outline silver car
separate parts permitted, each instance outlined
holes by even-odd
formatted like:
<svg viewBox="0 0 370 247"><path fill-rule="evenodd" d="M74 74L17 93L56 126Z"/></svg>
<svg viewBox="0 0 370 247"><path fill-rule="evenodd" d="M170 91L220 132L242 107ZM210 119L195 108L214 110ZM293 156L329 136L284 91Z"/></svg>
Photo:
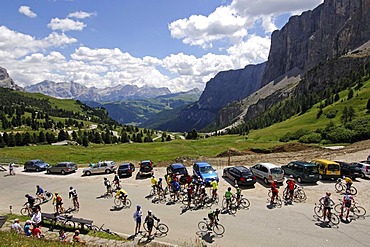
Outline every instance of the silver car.
<svg viewBox="0 0 370 247"><path fill-rule="evenodd" d="M89 164L91 165L87 168L83 169L83 175L89 176L92 174L98 174L105 173L107 174L115 172L117 168L116 163L112 161L99 161L98 163L94 164Z"/></svg>
<svg viewBox="0 0 370 247"><path fill-rule="evenodd" d="M76 164L73 162L60 162L54 166L48 167L46 171L48 174L53 173L59 173L63 175L67 174L65 173L70 173L74 172L78 169Z"/></svg>
<svg viewBox="0 0 370 247"><path fill-rule="evenodd" d="M272 183L275 179L279 183L283 183L284 179L284 172L282 168L274 164L270 163L259 163L250 168L252 169L251 170L255 176L263 180L265 184L267 184Z"/></svg>

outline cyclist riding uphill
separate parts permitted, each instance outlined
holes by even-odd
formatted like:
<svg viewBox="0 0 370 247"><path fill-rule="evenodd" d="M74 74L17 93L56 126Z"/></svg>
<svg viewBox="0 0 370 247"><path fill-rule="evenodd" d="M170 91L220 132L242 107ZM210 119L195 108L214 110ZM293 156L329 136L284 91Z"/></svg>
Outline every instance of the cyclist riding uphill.
<svg viewBox="0 0 370 247"><path fill-rule="evenodd" d="M349 192L351 187L353 183L352 179L348 177L346 177L344 178L346 185L346 191Z"/></svg>
<svg viewBox="0 0 370 247"><path fill-rule="evenodd" d="M279 191L278 190L277 180L275 180L271 183L270 187L272 194L271 198L270 203L273 204L275 197L278 196Z"/></svg>
<svg viewBox="0 0 370 247"><path fill-rule="evenodd" d="M154 214L153 215L151 209L150 211L149 209L148 214L145 219L144 224L148 225L147 226L148 234L148 239L152 238L151 237L152 230L154 225L154 220L160 221L159 217L158 219Z"/></svg>
<svg viewBox="0 0 370 247"><path fill-rule="evenodd" d="M321 198L320 198L319 202L323 205L323 221L325 221L327 213L329 213L330 215L331 211L332 201L330 197L331 195L331 193L330 192L326 192L326 195Z"/></svg>
<svg viewBox="0 0 370 247"><path fill-rule="evenodd" d="M28 194L25 195L25 196L27 199L27 203L28 203L30 208L33 209L35 202L35 198Z"/></svg>

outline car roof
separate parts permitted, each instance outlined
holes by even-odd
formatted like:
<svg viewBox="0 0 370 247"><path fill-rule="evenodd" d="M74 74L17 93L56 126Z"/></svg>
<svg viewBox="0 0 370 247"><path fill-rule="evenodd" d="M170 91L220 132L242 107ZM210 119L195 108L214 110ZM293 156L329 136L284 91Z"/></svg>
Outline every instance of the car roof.
<svg viewBox="0 0 370 247"><path fill-rule="evenodd" d="M304 166L316 166L316 164L304 161L293 161L290 163L298 164Z"/></svg>
<svg viewBox="0 0 370 247"><path fill-rule="evenodd" d="M128 163L124 163L120 164L120 166L130 166L132 164Z"/></svg>
<svg viewBox="0 0 370 247"><path fill-rule="evenodd" d="M244 166L235 166L230 168L233 168L242 172L245 171L250 171L250 169Z"/></svg>
<svg viewBox="0 0 370 247"><path fill-rule="evenodd" d="M200 167L212 166L208 163L206 162L197 162L194 164L196 164Z"/></svg>
<svg viewBox="0 0 370 247"><path fill-rule="evenodd" d="M176 163L169 165L174 169L178 169L185 168L185 166L181 163Z"/></svg>
<svg viewBox="0 0 370 247"><path fill-rule="evenodd" d="M76 164L73 162L59 162L56 164Z"/></svg>
<svg viewBox="0 0 370 247"><path fill-rule="evenodd" d="M259 164L269 168L273 168L280 167L272 163L257 163Z"/></svg>
<svg viewBox="0 0 370 247"><path fill-rule="evenodd" d="M324 163L329 164L337 164L340 165L336 162L331 160L323 159L314 159L313 161Z"/></svg>

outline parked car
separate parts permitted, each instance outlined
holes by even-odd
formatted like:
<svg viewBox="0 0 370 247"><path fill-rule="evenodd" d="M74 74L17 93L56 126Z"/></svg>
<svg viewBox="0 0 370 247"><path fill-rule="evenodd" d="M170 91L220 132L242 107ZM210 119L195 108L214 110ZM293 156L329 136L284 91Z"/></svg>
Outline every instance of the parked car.
<svg viewBox="0 0 370 247"><path fill-rule="evenodd" d="M341 177L340 170L340 164L339 164L336 162L324 159L317 159L310 162L313 163L317 165L319 173L319 179L327 179L327 178L331 179L335 179L335 180Z"/></svg>
<svg viewBox="0 0 370 247"><path fill-rule="evenodd" d="M361 169L358 165L357 163L348 163L341 161L334 161L336 162L339 164L340 164L341 173L341 177L348 177L355 178L362 177L362 174Z"/></svg>
<svg viewBox="0 0 370 247"><path fill-rule="evenodd" d="M71 173L76 171L77 169L77 165L73 162L59 162L54 166L48 167L46 171L48 174L53 173L59 173L63 175L64 175L67 173Z"/></svg>
<svg viewBox="0 0 370 247"><path fill-rule="evenodd" d="M216 171L209 163L203 162L195 162L193 166L193 174L200 177L206 184L207 186L212 180L213 177L218 183L219 181L219 179Z"/></svg>
<svg viewBox="0 0 370 247"><path fill-rule="evenodd" d="M229 178L233 181L234 185L239 184L237 185L253 186L256 182L256 176L252 173L250 169L244 166L236 166L232 167L224 168L223 173L223 177Z"/></svg>
<svg viewBox="0 0 370 247"><path fill-rule="evenodd" d="M153 164L154 163L150 160L142 160L139 165L140 168L138 174L139 177L144 176L150 176L154 175Z"/></svg>
<svg viewBox="0 0 370 247"><path fill-rule="evenodd" d="M25 162L24 166L24 170L27 171L37 171L37 172L45 170L50 166L49 164L41 160L37 159L38 160L32 160Z"/></svg>
<svg viewBox="0 0 370 247"><path fill-rule="evenodd" d="M100 161L96 164L89 164L91 165L87 168L83 169L83 174L87 176L89 176L92 174L99 174L103 173L107 174L115 172L117 168L116 163L113 161Z"/></svg>
<svg viewBox="0 0 370 247"><path fill-rule="evenodd" d="M366 177L370 178L370 161L363 161L356 163L361 170L361 177L364 178Z"/></svg>
<svg viewBox="0 0 370 247"><path fill-rule="evenodd" d="M131 177L133 173L135 170L135 166L131 163L122 163L124 164L120 164L118 168L117 173L120 179L121 178L125 176L130 177Z"/></svg>
<svg viewBox="0 0 370 247"><path fill-rule="evenodd" d="M283 183L284 179L284 172L282 168L274 164L270 163L259 163L251 167L251 170L255 176L263 180L265 184L267 184L272 183L275 179L279 183Z"/></svg>
<svg viewBox="0 0 370 247"><path fill-rule="evenodd" d="M165 176L166 180L168 175L172 177L175 174L179 176L180 178L180 184L185 184L189 175L188 172L187 168L181 163L176 163L169 165L166 170L167 172L167 174Z"/></svg>
<svg viewBox="0 0 370 247"><path fill-rule="evenodd" d="M284 174L288 175L292 175L299 183L305 182L316 183L319 179L319 175L317 165L315 164L303 161L293 161L288 164L280 167L284 170Z"/></svg>

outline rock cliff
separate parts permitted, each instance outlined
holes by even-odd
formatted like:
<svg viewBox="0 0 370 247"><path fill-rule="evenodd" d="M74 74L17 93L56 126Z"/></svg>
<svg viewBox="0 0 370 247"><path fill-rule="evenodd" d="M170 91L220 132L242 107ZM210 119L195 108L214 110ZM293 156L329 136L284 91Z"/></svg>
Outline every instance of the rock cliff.
<svg viewBox="0 0 370 247"><path fill-rule="evenodd" d="M17 85L12 79L9 75L6 69L0 67L0 87L13 89L14 90L18 90L23 91L23 88Z"/></svg>

